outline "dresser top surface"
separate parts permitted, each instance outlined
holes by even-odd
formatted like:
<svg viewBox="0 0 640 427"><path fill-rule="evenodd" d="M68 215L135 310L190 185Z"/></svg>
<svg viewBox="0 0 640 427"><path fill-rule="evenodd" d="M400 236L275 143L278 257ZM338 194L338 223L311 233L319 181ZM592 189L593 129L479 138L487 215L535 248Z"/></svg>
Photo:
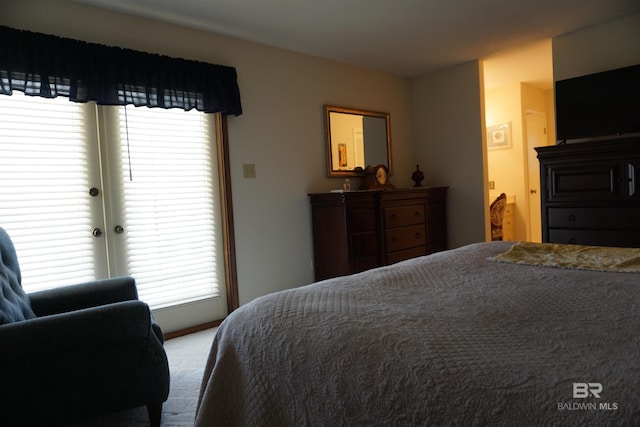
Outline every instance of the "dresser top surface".
<svg viewBox="0 0 640 427"><path fill-rule="evenodd" d="M380 195L391 197L394 195L400 196L415 195L422 193L445 192L447 191L448 187L413 187L409 188L402 188L391 190L352 190L348 191L338 190L328 192L308 193L309 197L321 196L336 195L335 197L342 195L346 197L364 197L369 196L374 197Z"/></svg>

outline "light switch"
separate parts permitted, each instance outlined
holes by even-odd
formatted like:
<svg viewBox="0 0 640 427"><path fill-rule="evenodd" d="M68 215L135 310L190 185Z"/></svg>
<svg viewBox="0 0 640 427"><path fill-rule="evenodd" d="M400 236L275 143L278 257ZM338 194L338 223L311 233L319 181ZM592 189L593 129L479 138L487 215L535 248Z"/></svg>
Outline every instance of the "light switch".
<svg viewBox="0 0 640 427"><path fill-rule="evenodd" d="M495 182L493 181L489 181L489 189L495 189Z"/></svg>
<svg viewBox="0 0 640 427"><path fill-rule="evenodd" d="M256 178L256 175L255 164L243 164L243 178Z"/></svg>

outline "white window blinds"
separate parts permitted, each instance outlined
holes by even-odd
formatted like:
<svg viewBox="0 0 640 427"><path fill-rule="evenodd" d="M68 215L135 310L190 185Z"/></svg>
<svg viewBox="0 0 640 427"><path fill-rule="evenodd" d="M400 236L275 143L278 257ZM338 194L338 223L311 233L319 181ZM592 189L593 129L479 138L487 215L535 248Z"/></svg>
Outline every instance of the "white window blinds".
<svg viewBox="0 0 640 427"><path fill-rule="evenodd" d="M123 203L126 228L125 235L128 273L136 278L140 297L155 309L218 296L218 272L216 268L216 245L217 241L216 206L217 183L215 179L215 143L210 132L209 121L204 113L193 111L154 109L127 106L119 108Z"/></svg>
<svg viewBox="0 0 640 427"><path fill-rule="evenodd" d="M23 277L23 287L28 292L95 279L96 274L95 249L93 238L92 199L89 194L92 178L90 174L90 163L94 157L88 151L85 113L86 106L70 102L65 98L48 99L28 96L15 92L13 96L0 95L0 224L10 235L17 250Z"/></svg>
<svg viewBox="0 0 640 427"><path fill-rule="evenodd" d="M30 292L119 275L132 275L136 280L140 298L171 320L188 318L193 311L203 318L211 313L212 319L196 320L188 324L197 324L224 316L224 280L223 256L216 248L221 246L215 137L213 117L196 111L171 110L128 107L97 107L93 104L74 103L65 98L48 99L15 93L11 96L0 95L0 226L8 231L17 249L25 291ZM116 231L116 225L123 226L123 232Z"/></svg>

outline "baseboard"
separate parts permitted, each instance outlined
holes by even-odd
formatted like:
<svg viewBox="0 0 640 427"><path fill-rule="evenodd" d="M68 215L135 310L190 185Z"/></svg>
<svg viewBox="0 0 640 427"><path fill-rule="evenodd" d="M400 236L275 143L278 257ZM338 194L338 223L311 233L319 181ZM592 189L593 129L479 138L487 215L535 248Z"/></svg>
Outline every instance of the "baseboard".
<svg viewBox="0 0 640 427"><path fill-rule="evenodd" d="M165 341L170 339L175 338L193 333L212 328L219 326L223 319L205 323L176 331L171 332L164 334Z"/></svg>

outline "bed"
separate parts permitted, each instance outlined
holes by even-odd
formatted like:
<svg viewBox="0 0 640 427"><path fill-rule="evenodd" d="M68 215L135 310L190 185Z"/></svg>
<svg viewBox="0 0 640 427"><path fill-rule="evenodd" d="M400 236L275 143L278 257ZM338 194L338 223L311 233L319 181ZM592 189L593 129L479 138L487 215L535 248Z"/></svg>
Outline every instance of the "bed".
<svg viewBox="0 0 640 427"><path fill-rule="evenodd" d="M569 245L533 245L533 260L501 259L523 243L489 242L474 244L345 277L336 278L258 298L230 314L218 328L205 369L195 421L196 426L297 426L384 425L403 426L426 425L638 425L640 416L640 248L600 263L598 253L581 252L558 263L555 253Z"/></svg>

